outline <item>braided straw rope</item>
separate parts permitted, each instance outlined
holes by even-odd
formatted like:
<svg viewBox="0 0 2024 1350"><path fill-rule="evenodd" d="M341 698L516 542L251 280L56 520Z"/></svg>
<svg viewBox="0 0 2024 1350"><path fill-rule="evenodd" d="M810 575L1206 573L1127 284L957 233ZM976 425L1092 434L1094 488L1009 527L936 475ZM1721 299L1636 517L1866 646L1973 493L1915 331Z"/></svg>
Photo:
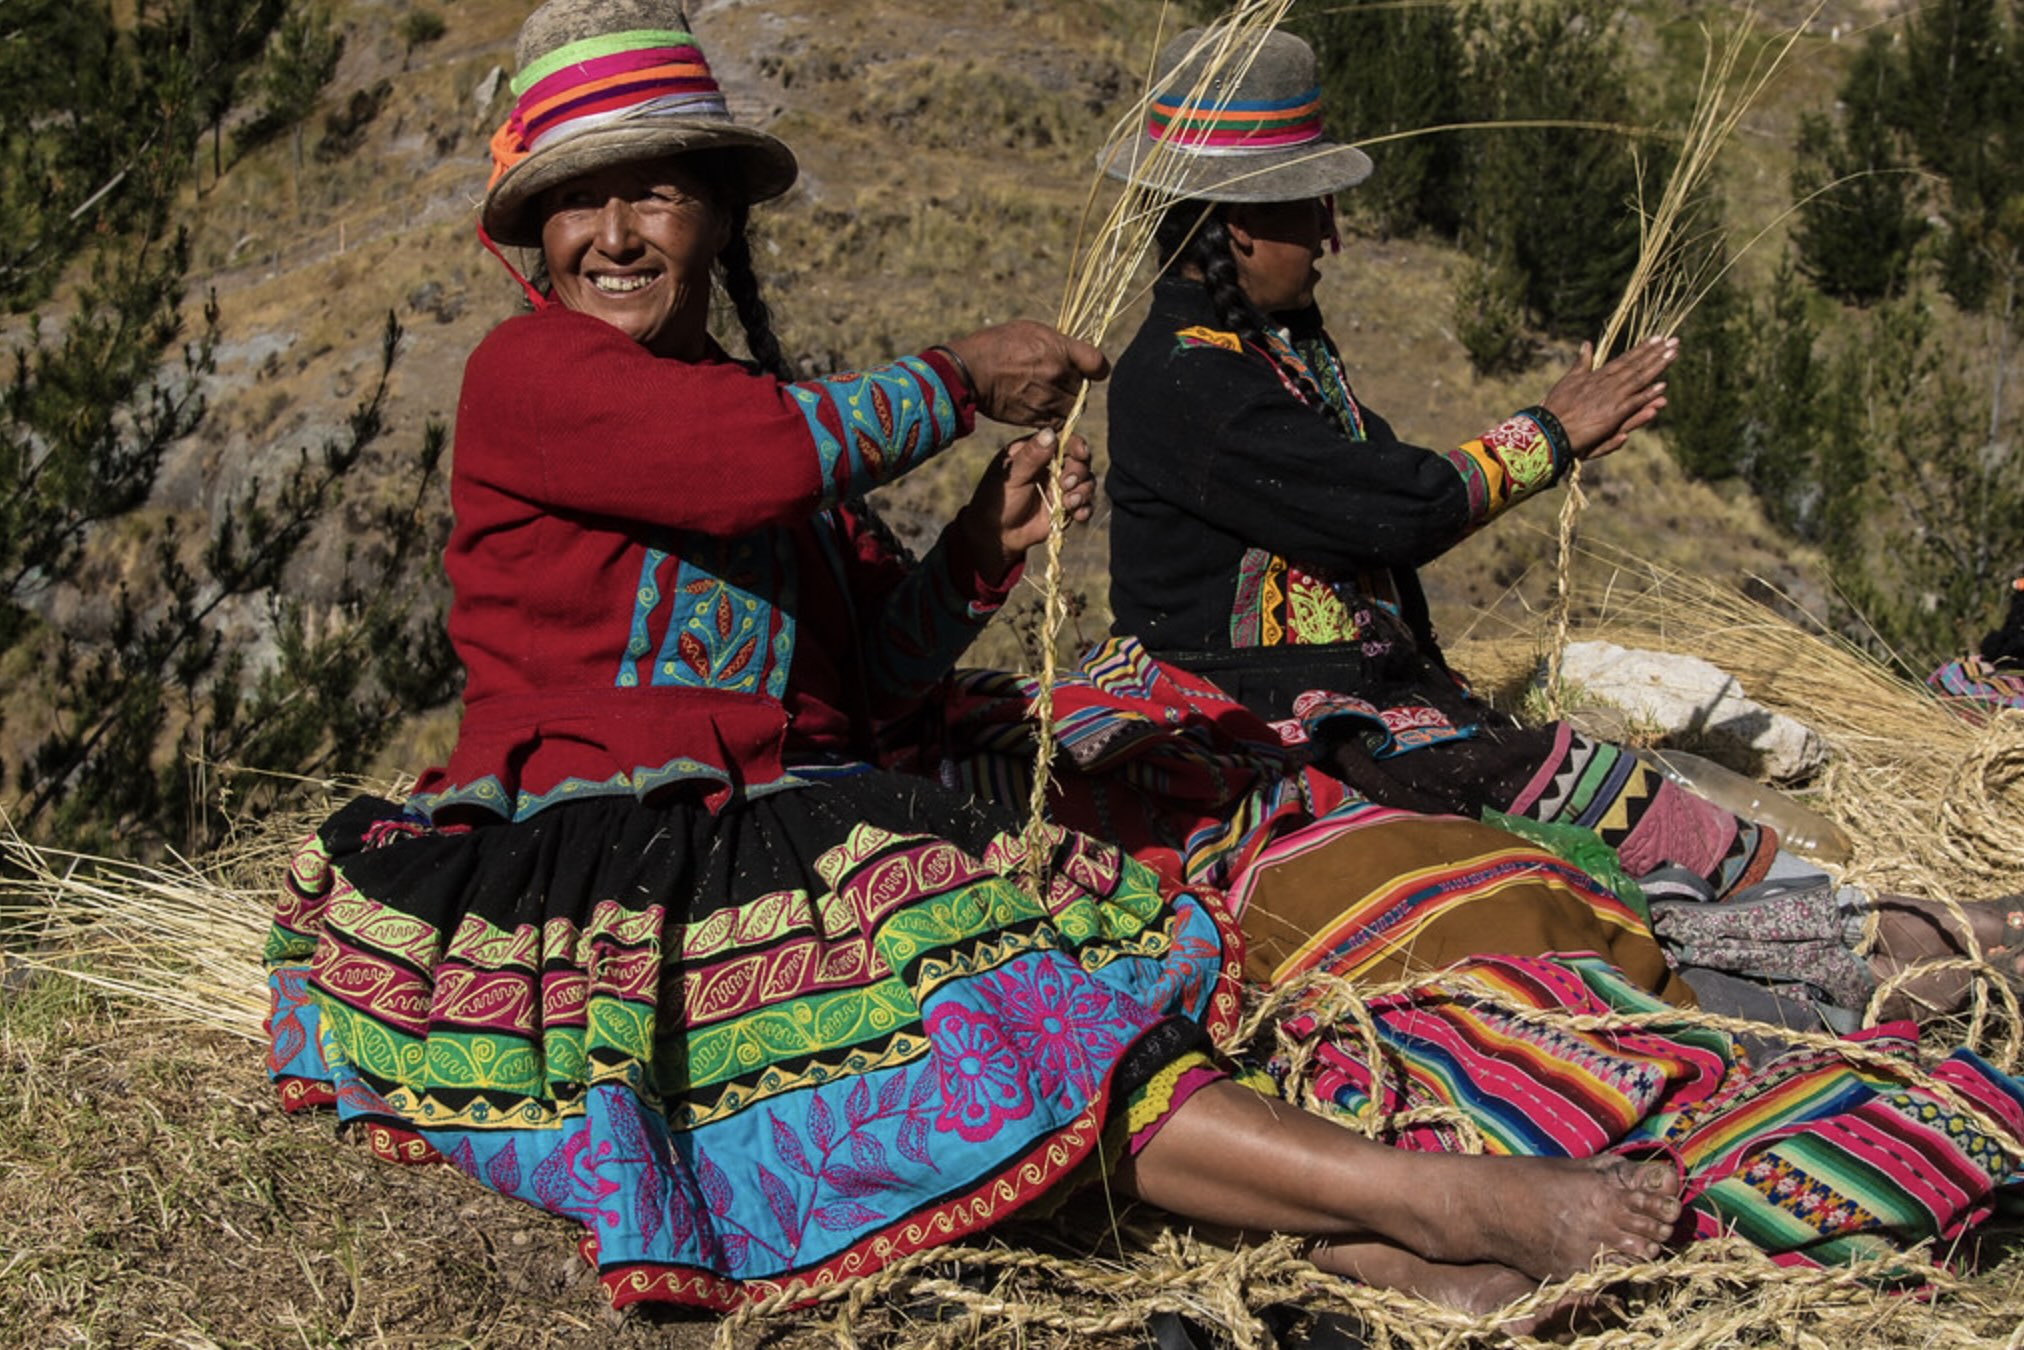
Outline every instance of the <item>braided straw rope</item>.
<svg viewBox="0 0 2024 1350"><path fill-rule="evenodd" d="M1060 330L1098 346L1136 294L1135 278L1153 247L1157 228L1191 166L1189 152L1170 141L1159 141L1137 159L1132 177L1094 230L1090 227L1106 179L1101 170L1091 184L1056 324ZM1040 588L1038 690L1030 713L1037 743L1028 813L1025 883L1036 896L1045 892L1047 800L1056 745L1053 693L1059 674L1057 644L1069 614L1062 567L1063 542L1068 521L1059 490L1049 493L1050 523ZM1182 63L1202 62L1186 101L1221 113L1256 59L1264 41L1291 10L1294 0L1241 0L1193 45ZM1146 123L1163 74L1149 63L1140 96L1112 128L1106 144L1117 148L1131 144ZM1060 431L1049 482L1058 483L1066 462L1069 439L1087 406L1086 385ZM1166 28L1167 8L1163 5L1160 28Z"/></svg>
<svg viewBox="0 0 2024 1350"><path fill-rule="evenodd" d="M1592 367L1599 370L1617 348L1647 337L1674 337L1689 314L1734 264L1707 247L1709 232L1695 228L1708 182L1723 149L1826 2L1817 0L1780 39L1750 55L1757 14L1754 3L1746 5L1723 40L1705 29L1706 50L1695 103L1680 144L1679 158L1655 205L1639 203L1640 249L1630 279L1592 351ZM1579 519L1588 504L1581 487L1582 464L1577 460L1566 477L1567 492L1559 516L1552 646L1546 691L1548 714L1557 721L1562 712L1562 665L1571 619L1571 574Z"/></svg>

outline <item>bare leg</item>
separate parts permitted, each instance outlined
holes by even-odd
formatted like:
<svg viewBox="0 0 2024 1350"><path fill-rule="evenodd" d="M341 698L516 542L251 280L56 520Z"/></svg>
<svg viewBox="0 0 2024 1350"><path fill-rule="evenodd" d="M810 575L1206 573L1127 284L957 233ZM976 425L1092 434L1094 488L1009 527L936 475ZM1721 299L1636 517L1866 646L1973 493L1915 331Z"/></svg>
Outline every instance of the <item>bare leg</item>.
<svg viewBox="0 0 2024 1350"><path fill-rule="evenodd" d="M1945 905L1926 899L1886 894L1876 897L1878 943L1870 965L1880 982L1918 963L1966 956L1969 950L1958 920ZM1965 1003L1973 986L1970 971L1946 970L1918 976L1897 988L1881 1009L1883 1017L1915 1017L1923 1013L1958 1011ZM2009 913L2024 909L2024 895L1962 904L1961 908L1984 955L1994 964L2006 964L2013 973L2020 969L2018 954L2008 948L2024 934L2007 926Z"/></svg>
<svg viewBox="0 0 2024 1350"><path fill-rule="evenodd" d="M1646 1261L1657 1255L1681 1212L1671 1167L1606 1158L1583 1160L1494 1158L1413 1153L1372 1142L1322 1118L1228 1082L1214 1084L1191 1097L1114 1179L1127 1192L1186 1217L1233 1227L1341 1239L1380 1238L1430 1262L1449 1264L1496 1263L1538 1280L1568 1277L1607 1251Z"/></svg>

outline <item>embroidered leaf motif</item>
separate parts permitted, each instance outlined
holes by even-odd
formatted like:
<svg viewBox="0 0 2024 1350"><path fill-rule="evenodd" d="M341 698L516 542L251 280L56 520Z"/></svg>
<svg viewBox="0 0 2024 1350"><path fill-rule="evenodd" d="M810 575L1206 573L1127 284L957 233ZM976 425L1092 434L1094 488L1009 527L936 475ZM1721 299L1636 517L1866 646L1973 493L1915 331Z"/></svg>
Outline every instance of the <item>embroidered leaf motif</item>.
<svg viewBox="0 0 2024 1350"><path fill-rule="evenodd" d="M808 1121L809 1138L819 1153L826 1156L835 1147L834 1117L820 1094L811 1097Z"/></svg>
<svg viewBox="0 0 2024 1350"><path fill-rule="evenodd" d="M707 653L701 641L691 634L684 632L678 639L678 653L681 659L696 675L707 680L710 673Z"/></svg>
<svg viewBox="0 0 2024 1350"><path fill-rule="evenodd" d="M723 674L727 676L735 674L744 668L751 659L757 649L757 638L749 638L740 647L731 660L725 664Z"/></svg>
<svg viewBox="0 0 2024 1350"><path fill-rule="evenodd" d="M746 1264L749 1253L750 1239L743 1234L727 1234L720 1238L725 1265L733 1271L739 1270Z"/></svg>
<svg viewBox="0 0 2024 1350"><path fill-rule="evenodd" d="M872 407L882 434L888 441L892 437L895 425L890 398L877 383L872 383L871 388Z"/></svg>
<svg viewBox="0 0 2024 1350"><path fill-rule="evenodd" d="M801 1142L794 1132L769 1111L768 1116L771 1126L776 1154L788 1167L806 1177L814 1178L816 1174L808 1160Z"/></svg>
<svg viewBox="0 0 2024 1350"><path fill-rule="evenodd" d="M719 594L715 615L715 625L719 638L728 640L733 628L734 617L731 603L727 595Z"/></svg>
<svg viewBox="0 0 2024 1350"><path fill-rule="evenodd" d="M908 1104L911 1109L918 1109L937 1099L939 1091L939 1080L930 1063L924 1063L920 1071L916 1074Z"/></svg>
<svg viewBox="0 0 2024 1350"><path fill-rule="evenodd" d="M850 1138L852 1157L857 1167L868 1174L895 1184L900 1180L888 1167L883 1146L876 1137L863 1133L855 1133Z"/></svg>
<svg viewBox="0 0 2024 1350"><path fill-rule="evenodd" d="M846 1119L853 1131L859 1129L870 1119L872 1111L871 1097L868 1080L860 1075L856 1080L845 1104Z"/></svg>
<svg viewBox="0 0 2024 1350"><path fill-rule="evenodd" d="M783 1181L762 1164L756 1166L760 1188L781 1231L792 1245L798 1245L800 1240L799 1208L791 1192Z"/></svg>
<svg viewBox="0 0 2024 1350"><path fill-rule="evenodd" d="M836 1194L847 1197L865 1197L889 1188L898 1178L888 1179L874 1175L862 1169L843 1165L833 1165L824 1171L822 1179Z"/></svg>
<svg viewBox="0 0 2024 1350"><path fill-rule="evenodd" d="M905 1073L902 1071L891 1074L880 1088L877 1110L880 1115L888 1115L898 1110L903 1099L906 1083Z"/></svg>
<svg viewBox="0 0 2024 1350"><path fill-rule="evenodd" d="M852 433L858 457L872 475L878 475L884 467L884 449L882 445L860 430L853 428Z"/></svg>
<svg viewBox="0 0 2024 1350"><path fill-rule="evenodd" d="M448 1156L451 1163L468 1176L476 1180L478 1173L478 1166L474 1152L469 1139L462 1139Z"/></svg>
<svg viewBox="0 0 2024 1350"><path fill-rule="evenodd" d="M921 1115L909 1115L901 1127L896 1140L896 1147L903 1156L914 1162L933 1167L927 1148L928 1132L926 1118Z"/></svg>
<svg viewBox="0 0 2024 1350"><path fill-rule="evenodd" d="M729 1215L733 1200L732 1192L725 1172L699 1151L697 1155L697 1172L699 1185L710 1211L721 1218Z"/></svg>
<svg viewBox="0 0 2024 1350"><path fill-rule="evenodd" d="M634 1196L634 1221L644 1244L652 1244L663 1222L662 1175L658 1168L650 1166L642 1169L641 1180Z"/></svg>
<svg viewBox="0 0 2024 1350"><path fill-rule="evenodd" d="M490 1161L486 1169L486 1182L494 1189L504 1194L513 1195L521 1186L521 1171L514 1142L509 1141L506 1147Z"/></svg>
<svg viewBox="0 0 2024 1350"><path fill-rule="evenodd" d="M830 1232L849 1232L869 1224L883 1222L884 1215L848 1200L815 1209L809 1216L817 1225Z"/></svg>
<svg viewBox="0 0 2024 1350"><path fill-rule="evenodd" d="M678 1180L670 1189L667 1210L670 1245L678 1254L688 1243L695 1230L695 1219L690 1198L685 1187Z"/></svg>
<svg viewBox="0 0 2024 1350"><path fill-rule="evenodd" d="M293 1011L278 1017L270 1016L270 1024L274 1029L272 1045L268 1056L267 1067L271 1073L279 1074L307 1044L307 1035L298 1016Z"/></svg>
<svg viewBox="0 0 2024 1350"><path fill-rule="evenodd" d="M691 595L699 595L706 592L719 583L710 577L699 577L691 580L684 584L683 589L684 593Z"/></svg>
<svg viewBox="0 0 2024 1350"><path fill-rule="evenodd" d="M862 1196L901 1185L901 1179L887 1164L884 1149L877 1139L865 1134L856 1134L851 1137L851 1149L855 1166L833 1165L825 1170L823 1180L841 1195Z"/></svg>

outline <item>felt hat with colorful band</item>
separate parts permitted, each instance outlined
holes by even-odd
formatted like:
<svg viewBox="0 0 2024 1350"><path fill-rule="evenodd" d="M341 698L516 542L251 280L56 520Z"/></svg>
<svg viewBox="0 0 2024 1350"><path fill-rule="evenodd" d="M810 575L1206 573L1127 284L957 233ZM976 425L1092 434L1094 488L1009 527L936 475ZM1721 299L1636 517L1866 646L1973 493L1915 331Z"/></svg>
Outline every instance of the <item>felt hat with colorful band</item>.
<svg viewBox="0 0 2024 1350"><path fill-rule="evenodd" d="M1361 150L1324 139L1317 63L1310 45L1296 36L1273 29L1256 42L1255 57L1246 65L1243 57L1251 40L1240 36L1230 46L1235 55L1206 83L1203 76L1221 46L1213 30L1193 29L1173 39L1159 52L1157 91L1143 123L1104 149L1100 161L1109 176L1126 181L1153 181L1176 197L1229 202L1272 202L1324 197L1365 180L1372 163Z"/></svg>
<svg viewBox="0 0 2024 1350"><path fill-rule="evenodd" d="M481 214L482 229L498 244L539 246L541 224L531 205L542 190L597 169L701 150L728 152L746 202L777 197L795 182L799 167L788 146L766 133L736 124L681 9L673 0L549 0L523 22L516 49L515 104L491 141L493 167Z"/></svg>

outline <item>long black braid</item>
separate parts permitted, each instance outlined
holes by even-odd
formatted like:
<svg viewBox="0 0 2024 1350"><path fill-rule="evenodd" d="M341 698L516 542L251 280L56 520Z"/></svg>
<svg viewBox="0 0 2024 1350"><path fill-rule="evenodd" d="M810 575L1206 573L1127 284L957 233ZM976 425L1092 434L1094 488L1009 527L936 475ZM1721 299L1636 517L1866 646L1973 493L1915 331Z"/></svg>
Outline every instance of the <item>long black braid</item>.
<svg viewBox="0 0 2024 1350"><path fill-rule="evenodd" d="M772 329L770 310L762 296L752 261L749 237L749 206L741 203L733 209L729 239L718 258L725 295L732 304L743 329L751 358L760 368L787 382L796 378ZM878 513L867 496L859 495L844 503L879 541L906 563L914 562L913 551Z"/></svg>
<svg viewBox="0 0 2024 1350"><path fill-rule="evenodd" d="M1310 395L1313 407L1327 407L1327 398L1308 372L1286 366L1265 336L1271 321L1242 290L1225 217L1228 206L1184 199L1170 207L1154 233L1163 269L1191 267L1202 273L1202 283L1223 327L1281 367L1282 371Z"/></svg>
<svg viewBox="0 0 2024 1350"><path fill-rule="evenodd" d="M1162 266L1178 270L1191 267L1201 272L1203 284L1223 326L1260 350L1270 350L1264 336L1269 321L1242 290L1225 219L1226 206L1210 205L1194 200L1181 200L1170 207L1156 230L1155 241Z"/></svg>
<svg viewBox="0 0 2024 1350"><path fill-rule="evenodd" d="M796 379L773 330L770 309L762 296L752 259L749 231L750 206L741 202L732 209L730 236L718 258L723 288L734 309L743 330L750 357L760 368L784 381Z"/></svg>

